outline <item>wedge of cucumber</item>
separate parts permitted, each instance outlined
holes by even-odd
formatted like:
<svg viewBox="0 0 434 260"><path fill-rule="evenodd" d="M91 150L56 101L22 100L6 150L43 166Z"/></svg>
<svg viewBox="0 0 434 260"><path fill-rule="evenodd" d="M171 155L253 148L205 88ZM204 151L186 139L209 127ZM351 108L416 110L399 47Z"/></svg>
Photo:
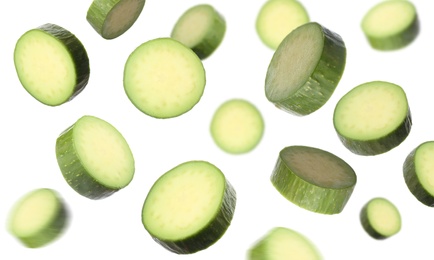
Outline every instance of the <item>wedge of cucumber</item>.
<svg viewBox="0 0 434 260"><path fill-rule="evenodd" d="M411 115L407 98L403 89L398 85L389 82L381 81L372 81L357 86L344 95L338 102L335 108L333 119L335 129L342 143L353 153L361 155L376 155L384 153L396 147L404 141L410 132L412 124Z"/></svg>
<svg viewBox="0 0 434 260"><path fill-rule="evenodd" d="M27 92L37 100L42 103L51 106L57 106L71 100L75 97L84 89L88 82L90 74L89 60L85 48L76 36L66 29L55 24L48 23L30 30L23 34L18 40L15 46L14 53L14 62L16 71L20 82Z"/></svg>
<svg viewBox="0 0 434 260"><path fill-rule="evenodd" d="M157 243L176 254L191 254L207 248L218 241L224 234L230 225L235 210L236 200L236 194L234 189L219 169L211 163L204 161L188 161L177 166L166 172L154 183L145 200L142 211L142 221L145 228Z"/></svg>
<svg viewBox="0 0 434 260"><path fill-rule="evenodd" d="M346 60L346 47L341 37L337 34L329 30L316 22L309 22L298 27L286 36L273 55L266 74L265 85L265 92L267 99L277 107L289 113L301 116L310 114L322 107L328 101L342 77Z"/></svg>
<svg viewBox="0 0 434 260"><path fill-rule="evenodd" d="M132 181L135 169L135 164L133 155L128 144L120 132L113 126L107 122L97 117L87 115L80 118L71 126L61 133L56 142L56 155L58 164L65 180L76 192L85 197L95 200L105 198L125 187Z"/></svg>
<svg viewBox="0 0 434 260"><path fill-rule="evenodd" d="M362 226L367 233L371 237L379 240L388 238L398 233L401 229L402 222L400 213L396 206L392 202L385 198L380 197L376 197L368 201L362 208L360 214L360 219Z"/></svg>

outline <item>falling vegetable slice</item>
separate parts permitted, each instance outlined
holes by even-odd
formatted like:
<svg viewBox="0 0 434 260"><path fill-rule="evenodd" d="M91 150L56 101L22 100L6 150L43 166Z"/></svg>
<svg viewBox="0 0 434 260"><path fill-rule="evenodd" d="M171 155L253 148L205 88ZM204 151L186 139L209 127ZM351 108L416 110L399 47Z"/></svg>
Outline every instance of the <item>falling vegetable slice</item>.
<svg viewBox="0 0 434 260"><path fill-rule="evenodd" d="M399 211L395 205L390 201L384 198L377 197L368 201L363 207L360 213L360 218L362 226L367 233L372 237L376 239L385 239L390 237L396 234L400 231L402 223L401 222L401 216Z"/></svg>

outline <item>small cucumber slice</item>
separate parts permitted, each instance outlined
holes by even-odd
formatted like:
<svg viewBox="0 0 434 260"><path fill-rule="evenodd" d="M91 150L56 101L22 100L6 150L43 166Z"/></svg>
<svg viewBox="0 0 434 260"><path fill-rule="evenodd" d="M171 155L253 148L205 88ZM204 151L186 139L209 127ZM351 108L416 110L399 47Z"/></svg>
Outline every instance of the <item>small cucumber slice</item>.
<svg viewBox="0 0 434 260"><path fill-rule="evenodd" d="M419 33L420 27L416 8L411 1L393 0L386 0L388 1L383 1L372 7L365 15L362 20L361 27L370 45L374 48L380 50L394 50L402 48L408 45L415 40Z"/></svg>
<svg viewBox="0 0 434 260"><path fill-rule="evenodd" d="M212 6L208 4L200 4L192 7L183 13L176 23L171 33L171 38L179 41L194 51L202 60L208 58L217 48L223 40L226 30L226 22L223 16Z"/></svg>
<svg viewBox="0 0 434 260"><path fill-rule="evenodd" d="M192 50L178 41L171 38L158 38L146 42L142 44L133 51L128 58L124 70L124 88L127 95L131 101L139 110L148 115L157 118L170 118L180 116L193 108L199 101L204 91L206 80L205 71L202 62Z"/></svg>
<svg viewBox="0 0 434 260"><path fill-rule="evenodd" d="M258 144L263 136L264 128L264 121L262 116L257 108L253 104L246 100L242 99L231 99L220 105L214 114L211 123L211 135L216 144L224 151L233 154L239 154L246 153L254 149Z"/></svg>
<svg viewBox="0 0 434 260"><path fill-rule="evenodd" d="M207 248L219 240L229 227L235 210L236 200L236 193L221 171L211 163L204 161L190 161L181 164L165 173L154 183L145 200L142 211L142 222L145 228L157 243L161 244L165 248L177 254L191 254Z"/></svg>
<svg viewBox="0 0 434 260"><path fill-rule="evenodd" d="M135 169L134 162L134 158L126 140L116 128L107 122L94 116L83 116L76 121L73 125L68 128L57 138L56 145L56 155L59 167L67 183L77 192L85 197L92 199L102 199L125 187L132 181Z"/></svg>
<svg viewBox="0 0 434 260"><path fill-rule="evenodd" d="M384 153L394 148L404 141L410 132L412 123L410 110L405 92L400 86L392 83L381 81L372 81L357 86L344 95L338 102L335 108L333 119L335 129L341 141L351 152L361 155L375 155Z"/></svg>
<svg viewBox="0 0 434 260"><path fill-rule="evenodd" d="M27 247L32 248L37 248L45 246L50 243L59 238L64 231L69 220L69 213L65 203L56 190L45 188L39 188L29 192L23 196L15 203L13 208L10 213L8 221L8 231Z"/></svg>
<svg viewBox="0 0 434 260"><path fill-rule="evenodd" d="M309 22L298 27L286 36L275 52L269 65L265 81L265 92L267 99L277 107L289 113L301 116L307 115L317 110L327 102L334 91L343 74L346 60L346 48L340 36L334 33L317 23L313 22Z"/></svg>
<svg viewBox="0 0 434 260"><path fill-rule="evenodd" d="M376 239L385 239L390 237L396 234L400 231L402 223L400 213L396 206L390 201L384 198L377 197L368 201L362 208L360 214L360 219L362 226L367 233L372 237Z"/></svg>
<svg viewBox="0 0 434 260"><path fill-rule="evenodd" d="M336 214L341 212L349 199L354 189L357 179L354 170L344 160L329 152L317 148L304 146L288 146L281 150L275 167L271 176L271 181L274 186L286 199L303 208L311 211L326 214Z"/></svg>
<svg viewBox="0 0 434 260"><path fill-rule="evenodd" d="M67 30L55 24L45 24L37 28L32 29L23 34L17 41L14 52L14 61L16 72L21 83L28 93L41 103L51 106L57 106L71 100L76 96L84 89L88 82L90 73L89 62L86 50L77 37Z"/></svg>
<svg viewBox="0 0 434 260"><path fill-rule="evenodd" d="M125 33L136 21L140 15L145 5L145 0L93 0L87 12L86 19L99 35L106 39L114 39Z"/></svg>
<svg viewBox="0 0 434 260"><path fill-rule="evenodd" d="M310 21L310 19L306 9L298 0L267 0L260 9L256 19L256 30L259 37L264 44L275 51L278 46L289 33L297 27Z"/></svg>
<svg viewBox="0 0 434 260"><path fill-rule="evenodd" d="M272 229L255 243L248 251L248 260L281 260L285 259L304 260L318 260L323 259L317 247L306 237L302 234L294 230L283 227L276 227Z"/></svg>

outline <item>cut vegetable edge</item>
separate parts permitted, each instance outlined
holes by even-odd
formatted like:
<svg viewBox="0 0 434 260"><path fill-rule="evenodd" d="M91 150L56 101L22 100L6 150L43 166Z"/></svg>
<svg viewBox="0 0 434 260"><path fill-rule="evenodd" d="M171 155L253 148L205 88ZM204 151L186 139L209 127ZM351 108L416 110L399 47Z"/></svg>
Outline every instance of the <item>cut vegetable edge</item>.
<svg viewBox="0 0 434 260"><path fill-rule="evenodd" d="M90 199L103 199L124 188L132 181L135 169L135 163L133 155L127 142L120 132L112 125L104 120L93 116L86 115L78 119L75 123L60 134L56 141L56 156L59 167L64 178L71 188L81 195Z"/></svg>
<svg viewBox="0 0 434 260"><path fill-rule="evenodd" d="M388 238L397 234L401 229L402 222L400 213L396 206L392 202L385 198L380 197L376 197L368 201L362 208L360 212L360 218L361 224L363 228L372 238L380 240Z"/></svg>
<svg viewBox="0 0 434 260"><path fill-rule="evenodd" d="M317 148L305 146L299 146L295 145L286 147L280 151L279 155L270 179L273 185L280 194L288 200L300 207L313 212L330 215L341 213L351 196L357 181L357 177L352 167L342 159L327 151Z"/></svg>
<svg viewBox="0 0 434 260"><path fill-rule="evenodd" d="M341 37L337 34L329 30L318 23L314 22L309 22L298 27L286 36L275 52L268 67L265 80L265 94L268 100L278 108L286 112L299 116L309 115L324 106L334 92L343 74L346 62L346 47Z"/></svg>
<svg viewBox="0 0 434 260"><path fill-rule="evenodd" d="M205 249L220 240L229 227L235 211L236 199L236 192L220 170L214 165L205 161L188 161L177 166L166 172L154 183L145 200L142 210L142 224L154 240L163 247L172 252L179 254L192 254Z"/></svg>
<svg viewBox="0 0 434 260"><path fill-rule="evenodd" d="M37 100L45 105L54 106L58 106L71 100L81 93L86 86L88 82L90 75L89 59L85 48L78 38L69 31L59 25L47 23L36 28L28 31L19 38L15 46L14 53L14 65L20 82L27 92Z"/></svg>

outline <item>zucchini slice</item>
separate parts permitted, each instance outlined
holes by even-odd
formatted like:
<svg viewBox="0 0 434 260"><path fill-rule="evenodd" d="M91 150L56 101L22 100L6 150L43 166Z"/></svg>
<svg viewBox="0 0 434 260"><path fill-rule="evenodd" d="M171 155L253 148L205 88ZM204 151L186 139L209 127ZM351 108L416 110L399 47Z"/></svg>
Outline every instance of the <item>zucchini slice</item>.
<svg viewBox="0 0 434 260"><path fill-rule="evenodd" d="M57 106L71 100L75 97L84 89L88 82L90 74L89 61L85 48L76 36L69 31L57 25L48 23L34 29L29 30L20 37L17 42L14 51L14 62L16 71L20 82L27 92L37 100L42 103L51 106Z"/></svg>
<svg viewBox="0 0 434 260"><path fill-rule="evenodd" d="M264 121L262 116L257 108L253 104L246 100L242 99L232 99L221 104L215 112L211 122L211 135L215 143L224 151L233 154L239 154L246 153L254 149L258 144L263 136L264 128Z"/></svg>
<svg viewBox="0 0 434 260"><path fill-rule="evenodd" d="M99 118L87 115L80 118L71 126L61 133L56 142L56 153L57 161L64 178L71 187L78 193L90 199L102 199L125 187L132 181L135 169L134 157L127 142L119 131L113 126L107 122Z"/></svg>
<svg viewBox="0 0 434 260"><path fill-rule="evenodd" d="M325 214L335 214L339 213L343 210L353 191L356 184L357 178L355 173L351 166L347 164L344 160L329 152L317 148L305 146L288 146L281 150L271 177L271 182L280 194L293 203L305 209L315 212Z"/></svg>
<svg viewBox="0 0 434 260"><path fill-rule="evenodd" d="M236 200L236 194L234 189L219 169L211 163L204 161L188 161L173 168L164 174L154 183L145 200L142 210L142 223L154 240L168 250L178 254L191 254L207 248L219 240L224 234L230 225L235 210Z"/></svg>
<svg viewBox="0 0 434 260"><path fill-rule="evenodd" d="M399 86L390 82L378 81L372 81L357 86L344 95L338 102L335 108L333 119L335 129L342 143L353 153L361 155L375 155L384 153L394 148L404 141L410 132L412 123L410 110L406 95L403 89Z"/></svg>
<svg viewBox="0 0 434 260"><path fill-rule="evenodd" d="M325 104L330 98L342 76L344 70L346 59L346 47L341 37L337 34L329 30L316 22L309 22L298 27L286 36L273 55L266 74L265 85L265 93L268 100L280 109L289 113L301 116L307 115L317 110Z"/></svg>
<svg viewBox="0 0 434 260"><path fill-rule="evenodd" d="M395 205L390 201L384 198L377 197L368 201L362 208L360 214L360 219L362 226L367 233L372 237L376 239L385 239L390 237L396 234L400 231L402 223L401 216L399 211Z"/></svg>
<svg viewBox="0 0 434 260"><path fill-rule="evenodd" d="M267 0L260 9L256 19L256 31L261 41L267 46L273 50L276 50L278 46L289 33L297 27L310 21L310 19L306 9L298 0Z"/></svg>
<svg viewBox="0 0 434 260"><path fill-rule="evenodd" d="M205 71L202 62L192 50L178 41L171 38L157 38L146 42L142 44L133 51L128 58L124 70L124 88L127 95L130 100L139 110L148 115L157 118L170 118L180 116L193 108L200 100L204 91L206 80Z"/></svg>
<svg viewBox="0 0 434 260"><path fill-rule="evenodd" d="M386 0L388 1L383 1L372 7L365 15L362 20L361 28L372 48L379 50L395 50L405 47L414 41L418 36L420 29L419 21L417 11L414 5L411 1L393 0Z"/></svg>
<svg viewBox="0 0 434 260"><path fill-rule="evenodd" d="M136 21L140 15L145 5L145 0L93 0L87 12L86 18L89 23L99 35L105 39L114 39L125 33Z"/></svg>
<svg viewBox="0 0 434 260"><path fill-rule="evenodd" d="M176 23L171 33L171 38L177 40L193 50L202 60L208 58L216 50L223 40L226 30L226 22L223 16L212 6L208 4L200 4L192 7L183 13Z"/></svg>
<svg viewBox="0 0 434 260"><path fill-rule="evenodd" d="M10 213L8 221L8 228L9 232L27 247L32 248L37 248L45 246L59 238L66 228L69 218L69 213L65 203L56 190L45 188L39 188L29 192L20 198L14 205Z"/></svg>
<svg viewBox="0 0 434 260"><path fill-rule="evenodd" d="M318 260L323 259L317 247L306 237L302 234L294 230L284 227L276 227L272 229L255 243L248 251L248 260L281 260L285 259L304 260Z"/></svg>

